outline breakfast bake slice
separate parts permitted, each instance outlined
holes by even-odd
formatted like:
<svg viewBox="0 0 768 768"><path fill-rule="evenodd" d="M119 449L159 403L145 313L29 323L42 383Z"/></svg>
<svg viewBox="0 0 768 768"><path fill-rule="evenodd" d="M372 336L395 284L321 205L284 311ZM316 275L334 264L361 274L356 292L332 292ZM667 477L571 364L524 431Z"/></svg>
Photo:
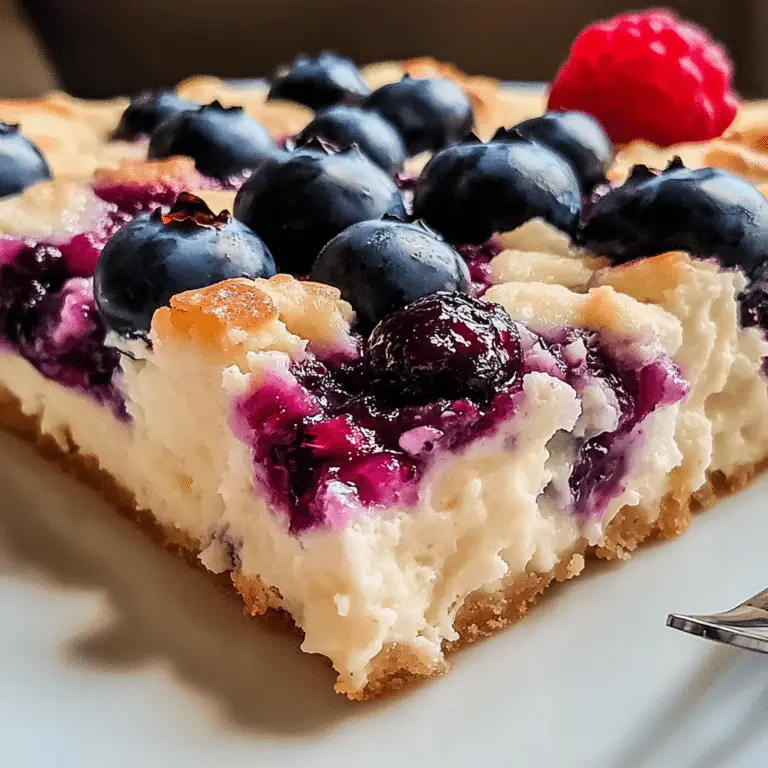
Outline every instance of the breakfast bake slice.
<svg viewBox="0 0 768 768"><path fill-rule="evenodd" d="M351 63L328 54L298 60L266 89L239 90L211 79L185 82L178 92L134 98L117 121L114 104L89 106L62 98L14 107L23 129L5 129L0 208L0 418L9 426L31 429L109 488L127 492L133 508L213 573L227 575L252 614L285 609L304 632L304 650L327 656L339 674L337 688L352 698L369 697L446 668L445 651L498 629L522 615L549 583L579 574L589 554L622 558L650 535L680 532L690 519L691 497L705 498L718 476L740 483L768 453L764 276L768 202L752 186L723 171L637 168L623 187L610 188L614 146L599 123L580 112L551 112L481 139L467 134L473 122L483 136L500 113L532 118L530 98L515 113L493 84L423 60L368 71L382 81L366 84ZM42 145L49 113L66 111L84 161L80 172L68 172L73 151L60 138L50 146L68 161L50 168L22 134L32 124ZM652 14L615 24L667 33L678 21ZM710 122L719 124L731 98L722 85ZM292 98L319 112L308 116L275 99ZM711 45L707 39L673 30L689 46ZM430 159L418 177L402 172ZM94 157L107 159L92 179Z"/></svg>
<svg viewBox="0 0 768 768"><path fill-rule="evenodd" d="M504 285L493 304L453 290L430 294L380 321L365 345L350 324L354 313L334 288L279 275L268 279L234 279L177 295L154 314L148 337L106 336L87 276L74 276L56 247L26 239L2 272L5 350L1 353L0 380L8 397L3 415L10 422L14 405L64 452L95 464L213 572L229 572L250 613L285 608L305 632L304 650L327 655L339 673L338 689L353 697L373 695L415 675L430 675L445 668L444 648L494 630L520 615L550 580L578 574L587 546L612 546L604 531L613 520L617 531L664 516L669 472L682 461L675 439L677 413L688 388L670 357L681 345L681 325L671 314L603 287L581 295L559 286ZM234 220L204 210L198 201L185 198L169 213L140 217L122 233L157 224L154 238L143 243L158 257L162 244L177 237L178 248L226 249ZM510 317L528 313L536 305L535 330ZM97 290L106 293L111 275L97 272ZM378 234L389 228L418 228L399 222L380 222ZM99 262L125 243L115 236ZM426 233L421 246L443 248L443 244Z"/></svg>

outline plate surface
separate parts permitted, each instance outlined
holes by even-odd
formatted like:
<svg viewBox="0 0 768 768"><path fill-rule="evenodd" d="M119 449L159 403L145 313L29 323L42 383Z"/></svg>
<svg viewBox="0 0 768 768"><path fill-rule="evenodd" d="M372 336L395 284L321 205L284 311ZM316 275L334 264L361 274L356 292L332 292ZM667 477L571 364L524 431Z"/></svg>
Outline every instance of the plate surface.
<svg viewBox="0 0 768 768"><path fill-rule="evenodd" d="M332 673L318 658L300 654L297 634L279 632L242 616L236 601L219 593L204 577L157 547L91 493L38 458L22 443L0 434L0 738L5 766L71 768L140 766L324 768L414 766L534 766L538 768L755 768L768 765L768 658L702 641L663 626L669 611L703 613L729 608L768 584L766 480L702 515L682 539L647 548L627 565L594 565L587 575L551 593L524 623L455 656L453 673L387 701L354 705L331 693Z"/></svg>

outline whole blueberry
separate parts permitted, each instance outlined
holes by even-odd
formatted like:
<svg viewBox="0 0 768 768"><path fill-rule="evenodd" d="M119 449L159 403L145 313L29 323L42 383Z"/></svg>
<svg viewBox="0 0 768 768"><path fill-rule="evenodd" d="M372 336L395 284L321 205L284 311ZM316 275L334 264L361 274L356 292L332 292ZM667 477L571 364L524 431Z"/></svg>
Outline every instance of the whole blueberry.
<svg viewBox="0 0 768 768"><path fill-rule="evenodd" d="M417 79L406 76L398 82L387 84L374 91L366 100L364 106L377 112L398 129L405 142L408 154L412 156L425 151L436 151L465 137L472 129L474 118L471 102L462 88L448 78Z"/></svg>
<svg viewBox="0 0 768 768"><path fill-rule="evenodd" d="M357 222L381 218L385 213L406 218L402 197L391 178L354 148L336 152L317 140L310 145L294 151L275 154L257 168L238 192L234 207L234 215L254 230L265 242L273 254L280 270L298 275L307 274L320 251L333 238L348 227Z"/></svg>
<svg viewBox="0 0 768 768"><path fill-rule="evenodd" d="M365 360L371 381L382 390L407 401L425 402L443 398L453 400L464 398L487 400L518 376L521 366L521 347L517 329L507 312L499 305L479 300L462 293L437 293L422 298L390 315L380 322L371 334L366 347Z"/></svg>
<svg viewBox="0 0 768 768"><path fill-rule="evenodd" d="M364 110L354 106L338 105L319 112L295 139L297 146L301 146L311 139L319 137L341 148L356 144L362 153L391 176L401 171L406 158L405 146L399 132L388 122L375 112Z"/></svg>
<svg viewBox="0 0 768 768"><path fill-rule="evenodd" d="M10 124L0 121L0 198L17 194L38 181L51 178L51 173L44 157L35 144L21 134L18 125Z"/></svg>
<svg viewBox="0 0 768 768"><path fill-rule="evenodd" d="M94 293L98 308L108 328L121 334L131 336L149 331L154 311L168 304L172 296L182 292L211 285L226 279L241 277L251 278L270 277L275 274L275 265L270 252L255 234L225 211L215 216L200 198L183 192L167 215L158 211L138 216L118 231L106 244L97 262L94 277Z"/></svg>
<svg viewBox="0 0 768 768"><path fill-rule="evenodd" d="M644 166L636 166L624 184L596 201L575 240L592 253L608 257L617 264L678 249L702 258L715 257L724 267L739 267L751 275L768 257L768 200L750 183L726 171L713 168L689 170L677 159L662 173L654 173Z"/></svg>
<svg viewBox="0 0 768 768"><path fill-rule="evenodd" d="M614 151L612 142L599 122L593 116L577 111L565 111L561 112L548 112L541 116L524 121L515 126L513 130L523 137L540 142L562 154L571 164L580 182L583 195L587 194L598 184L605 182L606 173L613 159ZM502 130L496 135L495 140L504 140L506 133Z"/></svg>
<svg viewBox="0 0 768 768"><path fill-rule="evenodd" d="M483 143L478 140L470 140L447 148L433 157L423 170L416 187L413 213L450 241L457 243L483 243L494 233L512 230L537 217L568 234L576 227L581 209L581 193L578 181L570 165L561 155L542 145L514 136L502 142Z"/></svg>
<svg viewBox="0 0 768 768"><path fill-rule="evenodd" d="M316 56L298 56L291 66L278 70L272 81L268 96L268 100L286 100L300 103L314 110L318 110L338 103L358 104L371 92L353 61L331 52L323 52Z"/></svg>
<svg viewBox="0 0 768 768"><path fill-rule="evenodd" d="M204 175L220 179L225 179L257 166L265 157L276 151L275 142L263 126L245 114L240 107L225 108L217 101L194 110L181 112L160 123L151 135L149 149L149 159L155 159L178 155L188 156L194 159L196 168Z"/></svg>
<svg viewBox="0 0 768 768"><path fill-rule="evenodd" d="M342 298L354 306L361 329L369 329L387 315L421 297L441 291L467 291L470 283L467 266L459 254L422 223L411 224L395 220L363 221L346 229L327 244L320 253L312 268L310 279L340 288Z"/></svg>
<svg viewBox="0 0 768 768"><path fill-rule="evenodd" d="M182 112L198 109L200 105L195 102L180 98L176 93L169 91L154 92L148 91L140 94L131 99L130 103L122 115L119 123L113 135L113 139L124 140L133 140L139 136L151 134L159 124L165 120Z"/></svg>

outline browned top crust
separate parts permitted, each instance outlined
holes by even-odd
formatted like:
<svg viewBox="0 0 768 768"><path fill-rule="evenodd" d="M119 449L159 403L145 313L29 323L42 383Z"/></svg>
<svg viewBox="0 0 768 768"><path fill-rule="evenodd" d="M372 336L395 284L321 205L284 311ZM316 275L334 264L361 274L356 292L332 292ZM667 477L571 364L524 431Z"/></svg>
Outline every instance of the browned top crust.
<svg viewBox="0 0 768 768"><path fill-rule="evenodd" d="M134 186L157 185L183 186L187 189L197 189L205 185L206 181L205 177L196 170L194 161L190 158L177 156L159 160L145 161L128 159L121 162L117 168L103 168L97 169L94 175L94 181L96 185L117 185L122 184Z"/></svg>
<svg viewBox="0 0 768 768"><path fill-rule="evenodd" d="M257 288L253 281L242 279L230 279L214 285L176 295L171 299L170 306L159 309L154 315L152 329L158 339L183 338L193 341L201 347L216 348L225 344L228 332L240 330L250 334L268 325L278 318L278 310L268 295Z"/></svg>

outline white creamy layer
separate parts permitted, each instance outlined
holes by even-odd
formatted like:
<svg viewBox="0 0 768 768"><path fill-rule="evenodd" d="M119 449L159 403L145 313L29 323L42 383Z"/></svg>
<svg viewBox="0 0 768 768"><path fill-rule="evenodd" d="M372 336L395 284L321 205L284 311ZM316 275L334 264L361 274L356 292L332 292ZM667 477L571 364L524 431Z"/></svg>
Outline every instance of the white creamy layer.
<svg viewBox="0 0 768 768"><path fill-rule="evenodd" d="M728 475L743 467L762 461L768 456L768 383L761 364L768 355L768 346L761 328L740 328L738 296L747 282L739 271L722 269L715 263L684 256L674 270L659 266L668 254L613 268L586 253L571 248L567 237L537 219L499 236L506 249L490 263L492 279L500 286L489 291L489 299L508 282L559 284L576 291L586 291L588 286L608 285L641 301L660 307L679 320L683 343L659 335L671 357L679 364L692 389L682 405L675 438L684 458L675 478L683 492L693 492L707 483L707 473L720 471ZM547 320L540 296L529 314Z"/></svg>
<svg viewBox="0 0 768 768"><path fill-rule="evenodd" d="M655 260L597 273L595 282L603 283L661 307L679 319L684 339L678 350L671 353L691 385L691 392L682 404L675 437L684 456L680 474L688 490L695 490L705 484L707 472L721 471L728 476L742 466L759 462L768 456L768 382L762 372L762 359L768 355L768 345L760 328L740 328L737 296L745 287L745 279L739 271L721 269L715 263L679 256L674 268L658 269L659 274L643 272Z"/></svg>
<svg viewBox="0 0 768 768"><path fill-rule="evenodd" d="M231 541L242 541L239 560L243 575L257 576L280 592L282 604L305 631L304 650L328 655L339 673L342 687L353 690L364 686L372 660L392 642L406 647L430 666L441 664L443 640L457 639L452 624L459 607L469 595L529 569L547 571L586 534L591 543L600 543L601 524L580 530L575 519L541 496L550 482L567 482L572 458L553 438L564 433L594 434L615 424L610 403L591 392L591 407L584 407L572 387L543 373L526 375L520 414L501 426L499 432L435 463L423 481L418 509L391 509L382 514L361 515L339 533L309 532L298 538L289 534L284 517L270 509L253 486L250 450L234 438L227 422L229 399L242 393L275 365L287 365L290 357L282 352L247 353L247 363L222 369L221 364L177 343L165 343L153 354L134 344L133 358L123 357L123 383L133 424L125 425L84 396L43 379L29 364L9 352L0 354L0 383L22 396L24 411L42 416L42 426L66 451L72 442L91 455L165 525L177 528L206 547L214 533L226 532ZM661 493L659 482L680 459L672 439L677 408L660 409L645 425L646 439L622 494L608 507L605 523L625 504L640 504ZM216 571L224 564L214 545L208 547L203 561Z"/></svg>

